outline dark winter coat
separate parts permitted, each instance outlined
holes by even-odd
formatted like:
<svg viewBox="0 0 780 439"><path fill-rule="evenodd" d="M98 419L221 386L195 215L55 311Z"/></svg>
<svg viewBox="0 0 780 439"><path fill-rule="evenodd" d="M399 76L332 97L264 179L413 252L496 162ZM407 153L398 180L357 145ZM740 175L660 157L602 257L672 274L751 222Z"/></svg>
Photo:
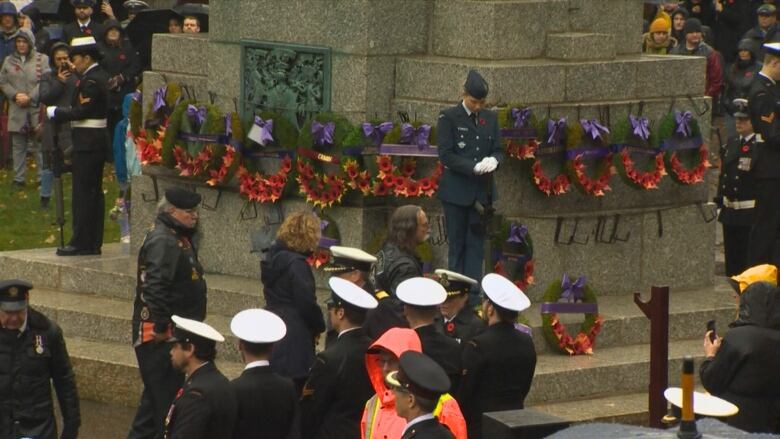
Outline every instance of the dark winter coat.
<svg viewBox="0 0 780 439"><path fill-rule="evenodd" d="M706 58L706 64L705 95L717 100L722 92L723 84L723 60L721 55L709 45L705 43L701 43L693 50L688 50L684 39L669 53L676 55L701 56Z"/></svg>
<svg viewBox="0 0 780 439"><path fill-rule="evenodd" d="M37 439L58 439L51 388L53 382L64 423L61 439L76 439L80 423L80 411L75 379L61 329L58 325L32 308L28 308L27 327L23 333L0 328L0 438L5 439L24 437L33 437Z"/></svg>
<svg viewBox="0 0 780 439"><path fill-rule="evenodd" d="M765 53L763 47L762 47L764 43L776 41L780 35L778 32L779 26L776 24L765 31L757 25L745 33L742 39L746 39L751 41L758 60L763 61L764 55Z"/></svg>
<svg viewBox="0 0 780 439"><path fill-rule="evenodd" d="M172 315L203 321L206 315L207 303L207 290L203 268L198 260L196 243L193 242L194 230L185 227L175 220L168 213L160 213L157 218L154 228L147 233L138 255L137 283L133 319L133 341L137 345L151 340L151 332L164 333L170 329Z"/></svg>
<svg viewBox="0 0 780 439"><path fill-rule="evenodd" d="M244 370L240 376L231 382L238 402L238 414L233 435L233 439L260 438L300 439L299 423L298 394L294 384L289 378L282 377L272 372L270 366L259 366Z"/></svg>
<svg viewBox="0 0 780 439"><path fill-rule="evenodd" d="M444 334L456 340L462 345L483 332L486 328L485 322L474 312L473 308L467 305L459 311L451 321L445 323L444 317L437 319L437 324Z"/></svg>
<svg viewBox="0 0 780 439"><path fill-rule="evenodd" d="M751 86L756 74L761 70L762 64L756 60L752 49L752 45L745 44L745 48L750 47L752 58L749 63L742 65L737 61L730 66L727 72L725 80L725 87L723 95L723 105L729 114L733 115L735 109L733 103L734 99L740 98L743 99L748 99Z"/></svg>
<svg viewBox="0 0 780 439"><path fill-rule="evenodd" d="M721 207L718 219L723 225L751 227L754 222L755 214L755 208L748 206L751 201L755 204L756 194L756 185L752 170L753 165L756 154L756 139L754 134L748 142L740 142L739 136L729 138L726 144L721 147L720 151L721 171L719 177L716 199L716 203Z"/></svg>
<svg viewBox="0 0 780 439"><path fill-rule="evenodd" d="M109 108L114 109L118 109L121 107L123 98L126 94L134 92L137 82L137 78L141 72L139 56L136 50L128 40L120 40L119 46L110 45L105 42L99 43L98 47L103 56L101 64L106 71L110 79L109 86Z"/></svg>
<svg viewBox="0 0 780 439"><path fill-rule="evenodd" d="M740 410L736 415L722 419L727 423L737 428L750 432L780 433L780 349L780 293L776 287L763 281L752 285L745 290L740 298L739 316L722 340L720 348L715 356L704 361L700 367L701 382L707 391L738 406Z"/></svg>
<svg viewBox="0 0 780 439"><path fill-rule="evenodd" d="M406 252L393 243L387 242L377 254L377 262L372 266L371 279L377 291L378 307L369 311L363 327L367 335L373 340L378 339L384 332L393 327L408 327L408 323L403 315L403 307L401 303L395 296L396 287L403 281L415 277L422 276L422 265L419 259L414 255Z"/></svg>
<svg viewBox="0 0 780 439"><path fill-rule="evenodd" d="M751 14L751 7L745 0L722 0L723 10L720 12L715 11L715 23L712 25L715 36L715 47L723 56L726 64L730 64L736 59L737 45L740 40L740 36L744 35L751 27L755 14Z"/></svg>
<svg viewBox="0 0 780 439"><path fill-rule="evenodd" d="M51 71L43 74L39 87L39 98L42 105L49 106L67 107L71 104L78 80L75 74L71 74L65 84L60 82L55 71ZM57 126L57 135L58 147L63 151L70 151L72 147L71 129L69 123L59 123ZM43 125L43 135L42 142L44 150L49 151L52 149L54 138L54 127L55 123L47 118L44 118Z"/></svg>
<svg viewBox="0 0 780 439"><path fill-rule="evenodd" d="M282 241L276 240L270 247L265 260L261 262L261 278L264 288L264 295L267 309L279 315L286 324L287 332L284 338L275 345L270 362L273 371L288 378L299 379L306 376L315 359L314 349L316 336L325 331L325 324L321 309L317 303L315 292L315 282L311 268L306 259L306 255L291 250Z"/></svg>

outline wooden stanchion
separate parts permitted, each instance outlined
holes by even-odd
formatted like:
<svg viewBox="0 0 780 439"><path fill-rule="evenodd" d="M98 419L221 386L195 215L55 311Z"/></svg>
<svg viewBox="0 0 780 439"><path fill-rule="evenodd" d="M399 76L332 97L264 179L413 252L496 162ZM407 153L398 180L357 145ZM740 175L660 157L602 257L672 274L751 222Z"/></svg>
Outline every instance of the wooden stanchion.
<svg viewBox="0 0 780 439"><path fill-rule="evenodd" d="M668 331L669 315L669 287L655 287L651 287L651 299L647 302L642 302L640 293L634 293L634 302L651 322L650 381L648 393L649 425L653 428L664 428L662 419L666 413L667 404L663 394L668 385L668 343L669 335Z"/></svg>

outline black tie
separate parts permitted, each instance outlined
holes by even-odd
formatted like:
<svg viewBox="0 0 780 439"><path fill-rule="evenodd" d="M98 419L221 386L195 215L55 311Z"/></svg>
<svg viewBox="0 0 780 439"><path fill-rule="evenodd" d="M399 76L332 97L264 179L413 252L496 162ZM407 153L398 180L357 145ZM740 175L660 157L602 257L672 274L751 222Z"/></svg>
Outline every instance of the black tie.
<svg viewBox="0 0 780 439"><path fill-rule="evenodd" d="M473 124L476 126L476 119L477 117L476 113L472 112L469 116Z"/></svg>
<svg viewBox="0 0 780 439"><path fill-rule="evenodd" d="M81 31L82 33L86 33L87 26L82 25L81 27Z"/></svg>

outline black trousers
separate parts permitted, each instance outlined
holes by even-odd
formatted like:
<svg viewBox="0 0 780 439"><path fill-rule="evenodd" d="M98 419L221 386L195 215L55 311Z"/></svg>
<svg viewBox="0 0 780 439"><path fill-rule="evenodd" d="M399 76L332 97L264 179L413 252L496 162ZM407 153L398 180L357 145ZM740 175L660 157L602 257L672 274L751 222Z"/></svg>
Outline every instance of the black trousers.
<svg viewBox="0 0 780 439"><path fill-rule="evenodd" d="M724 249L725 257L725 274L730 277L742 273L745 269L749 268L748 261L748 255L751 226L735 225L729 225L723 224Z"/></svg>
<svg viewBox="0 0 780 439"><path fill-rule="evenodd" d="M755 219L750 234L749 255L748 262L749 266L764 264L777 264L780 257L775 251L776 242L780 228L780 179L761 179L756 181L756 196Z"/></svg>
<svg viewBox="0 0 780 439"><path fill-rule="evenodd" d="M105 157L105 149L90 151L73 151L72 164L72 227L73 233L69 245L79 249L96 250L101 248L103 241L105 202L102 186L103 168Z"/></svg>
<svg viewBox="0 0 780 439"><path fill-rule="evenodd" d="M475 233L472 225L481 223L481 218L473 206L461 206L441 201L445 220L445 224L449 246L448 255L448 269L481 281L484 255L484 235ZM471 293L470 302L479 294L478 289L473 289Z"/></svg>
<svg viewBox="0 0 780 439"><path fill-rule="evenodd" d="M170 353L171 343L165 343L147 342L135 348L136 355L144 388L138 408L127 439L158 439L163 437L165 418L178 390L183 385L184 375L174 370L171 364Z"/></svg>

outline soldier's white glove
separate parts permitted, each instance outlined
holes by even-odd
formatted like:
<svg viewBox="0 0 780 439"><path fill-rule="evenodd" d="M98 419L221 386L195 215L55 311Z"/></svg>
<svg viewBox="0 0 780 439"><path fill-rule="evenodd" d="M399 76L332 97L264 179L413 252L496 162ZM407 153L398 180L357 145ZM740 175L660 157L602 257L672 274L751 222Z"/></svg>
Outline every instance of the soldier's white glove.
<svg viewBox="0 0 780 439"><path fill-rule="evenodd" d="M54 106L49 106L46 108L46 112L48 119L53 119L55 114L56 108L58 107Z"/></svg>
<svg viewBox="0 0 780 439"><path fill-rule="evenodd" d="M478 163L477 163L474 168L473 171L475 175L481 175L485 172L484 169L485 166L483 162L482 161Z"/></svg>
<svg viewBox="0 0 780 439"><path fill-rule="evenodd" d="M483 165L482 167L483 173L489 173L495 171L497 168L498 164L498 160L491 156L487 156L479 163Z"/></svg>

